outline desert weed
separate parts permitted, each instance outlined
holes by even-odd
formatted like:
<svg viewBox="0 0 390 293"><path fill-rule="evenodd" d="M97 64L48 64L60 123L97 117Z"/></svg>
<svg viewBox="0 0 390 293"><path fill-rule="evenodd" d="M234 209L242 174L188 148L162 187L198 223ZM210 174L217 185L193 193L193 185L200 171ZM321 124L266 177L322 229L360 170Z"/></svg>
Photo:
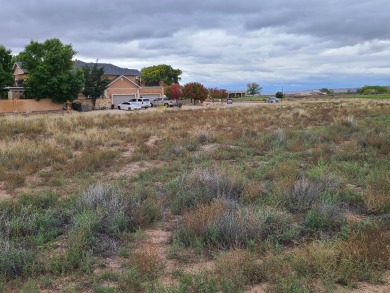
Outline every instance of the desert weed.
<svg viewBox="0 0 390 293"><path fill-rule="evenodd" d="M233 175L233 173L228 173L217 167L211 167L207 168L197 168L187 173L185 173L176 179L173 184L173 189L174 197L172 198L171 207L174 213L181 213L187 209L195 207L199 204L212 202L213 199L220 198L228 200L239 200L243 194L244 188L244 179L240 176Z"/></svg>

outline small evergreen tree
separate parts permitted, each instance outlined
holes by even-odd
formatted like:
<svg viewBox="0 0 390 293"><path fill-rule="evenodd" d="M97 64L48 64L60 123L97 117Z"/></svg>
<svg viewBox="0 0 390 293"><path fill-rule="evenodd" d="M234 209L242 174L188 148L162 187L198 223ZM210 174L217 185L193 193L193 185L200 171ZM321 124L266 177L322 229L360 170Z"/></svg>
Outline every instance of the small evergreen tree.
<svg viewBox="0 0 390 293"><path fill-rule="evenodd" d="M282 99L284 98L284 93L279 91L280 92L276 92L275 97L281 100Z"/></svg>
<svg viewBox="0 0 390 293"><path fill-rule="evenodd" d="M106 89L110 82L105 76L104 68L99 68L96 62L93 67L86 65L82 67L84 75L85 81L84 88L82 92L84 96L92 99L93 107L95 110L96 104L96 100L101 97Z"/></svg>

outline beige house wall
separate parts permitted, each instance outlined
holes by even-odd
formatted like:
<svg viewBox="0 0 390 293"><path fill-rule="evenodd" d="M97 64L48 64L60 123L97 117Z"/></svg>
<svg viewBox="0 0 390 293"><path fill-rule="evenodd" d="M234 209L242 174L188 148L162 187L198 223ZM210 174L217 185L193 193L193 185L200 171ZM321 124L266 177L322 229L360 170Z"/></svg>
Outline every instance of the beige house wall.
<svg viewBox="0 0 390 293"><path fill-rule="evenodd" d="M124 94L134 95L137 96L139 92L139 90L138 86L127 79L123 77L118 79L111 84L109 86L105 92L105 98L107 98L112 102L113 95Z"/></svg>
<svg viewBox="0 0 390 293"><path fill-rule="evenodd" d="M15 75L23 75L24 73L24 72L20 67L16 66L15 65L15 69L13 73Z"/></svg>
<svg viewBox="0 0 390 293"><path fill-rule="evenodd" d="M155 86L157 87L143 87L139 89L140 96L141 95L156 94L160 94L158 95L163 96L164 94L164 88L160 86Z"/></svg>
<svg viewBox="0 0 390 293"><path fill-rule="evenodd" d="M117 80L110 85L109 88L132 88L136 89L139 88L135 82L132 82L127 79L128 78L122 77Z"/></svg>

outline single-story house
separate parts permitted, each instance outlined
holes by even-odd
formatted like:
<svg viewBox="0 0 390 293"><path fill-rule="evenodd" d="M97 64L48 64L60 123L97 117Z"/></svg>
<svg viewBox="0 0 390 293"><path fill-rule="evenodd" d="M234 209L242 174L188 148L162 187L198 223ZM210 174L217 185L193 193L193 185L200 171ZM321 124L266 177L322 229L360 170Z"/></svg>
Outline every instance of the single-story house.
<svg viewBox="0 0 390 293"><path fill-rule="evenodd" d="M246 95L246 91L244 90L237 90L235 91L228 91L227 94L228 92L228 97L230 98L241 97L245 97Z"/></svg>

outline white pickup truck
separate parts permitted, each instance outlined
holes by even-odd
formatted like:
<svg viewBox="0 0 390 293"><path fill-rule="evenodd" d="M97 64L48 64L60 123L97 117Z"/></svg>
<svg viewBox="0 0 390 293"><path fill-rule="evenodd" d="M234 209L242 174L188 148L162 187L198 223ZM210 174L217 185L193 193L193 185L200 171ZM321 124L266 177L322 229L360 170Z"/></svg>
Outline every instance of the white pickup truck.
<svg viewBox="0 0 390 293"><path fill-rule="evenodd" d="M151 102L152 107L162 106L169 107L177 107L181 108L182 104L179 100L173 99L169 99L165 97L163 98L158 98L152 101Z"/></svg>

